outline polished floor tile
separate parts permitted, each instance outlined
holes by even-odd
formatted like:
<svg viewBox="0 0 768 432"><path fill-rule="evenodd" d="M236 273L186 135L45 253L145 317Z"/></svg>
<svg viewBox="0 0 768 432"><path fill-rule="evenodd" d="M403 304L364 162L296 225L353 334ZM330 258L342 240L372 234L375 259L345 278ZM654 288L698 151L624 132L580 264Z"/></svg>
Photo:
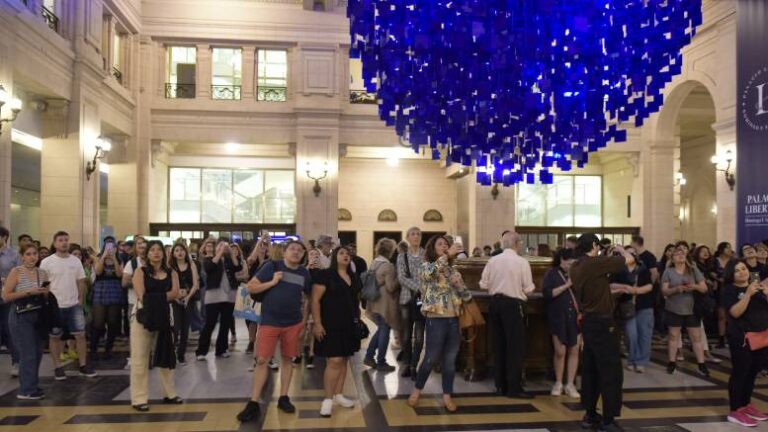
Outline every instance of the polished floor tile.
<svg viewBox="0 0 768 432"><path fill-rule="evenodd" d="M441 400L441 375L435 372L430 376L419 404L414 409L405 402L414 385L410 379L399 377L399 371L381 374L362 365L362 352L356 355L348 372L344 393L357 401L353 408L334 407L332 418L321 418L318 409L324 395L322 388L323 359L315 359L316 369L296 368L289 392L297 409L295 414L284 414L275 406L279 392L279 372L271 372L262 402L263 417L257 422L242 425L234 418L250 395L252 380L248 369L253 357L244 353L245 342L242 338L232 348L232 356L226 359L216 358L211 354L203 361L196 361L190 352L187 365L176 368L177 391L187 402L182 406L171 406L159 404L162 397L155 372L150 373L150 413L137 413L129 407L129 371L124 369L128 350L123 341L113 359L95 363L99 376L95 378L79 377L74 362L67 363L68 380L61 382L53 381L51 360L46 356L41 369L41 385L48 395L44 401L16 401L17 380L0 372L0 432L5 430L39 432L100 432L177 431L188 432L238 431L442 432L482 431L487 432L563 432L580 430L579 421L583 413L579 400L550 396L551 379L545 376L530 376L526 387L537 395L533 400L508 399L493 394L493 381L467 382L460 375L455 382L455 401L460 407L456 413L446 413ZM730 368L726 351L715 351L725 362L713 366L710 378L699 375L694 364L683 361L674 375L666 374L664 345L656 341L652 363L644 374L624 371L624 401L621 422L629 431L678 432L738 431L745 429L725 422L728 406L726 386ZM768 379L759 377L753 401L758 408L768 411ZM0 355L0 371L6 371L10 367L8 355ZM768 422L753 430L768 432ZM389 353L388 362L397 364L394 353ZM238 334L247 334L241 322Z"/></svg>

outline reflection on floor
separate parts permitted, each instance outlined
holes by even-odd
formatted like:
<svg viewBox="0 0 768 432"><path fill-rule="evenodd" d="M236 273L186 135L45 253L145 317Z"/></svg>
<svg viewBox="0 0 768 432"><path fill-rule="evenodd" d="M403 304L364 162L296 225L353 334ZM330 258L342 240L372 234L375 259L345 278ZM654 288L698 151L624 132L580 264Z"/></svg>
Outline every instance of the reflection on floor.
<svg viewBox="0 0 768 432"><path fill-rule="evenodd" d="M410 379L400 378L397 372L384 374L367 370L358 354L347 379L345 394L358 397L359 403L352 409L335 407L332 418L320 418L318 410L322 398L322 362L316 358L316 368L312 370L301 367L294 378L290 394L297 408L297 414L288 415L278 411L275 405L278 391L273 383L277 375L273 373L264 403L266 408L264 418L258 423L241 425L234 419L250 392L251 378L247 369L252 359L244 353L246 329L241 326L238 330L239 339L229 359L215 359L212 354L204 361L195 361L188 355L190 363L177 369L176 379L178 392L187 402L181 406L165 406L158 403L161 396L156 378L151 373L151 412L138 414L129 407L128 371L124 369L126 355L124 351L111 360L95 363L100 377L90 379L77 376L74 364L67 365L69 379L59 382L53 380L50 360L46 357L41 368L46 399L42 401L17 401L16 396L17 381L8 375L9 359L5 354L0 358L0 430L44 432L221 431L343 431L347 432L378 431L426 432L463 431L581 431L578 421L582 414L578 400L549 396L550 382L544 378L532 379L527 388L538 395L530 402L494 396L491 381L469 383L457 377L455 399L460 408L457 413L448 414L441 407L439 374L432 374L419 407L411 408L405 403L413 384ZM658 345L654 353L654 364L643 374L625 371L625 397L621 423L630 430L716 432L744 429L725 422L728 404L725 388L730 367L726 351L715 351L725 362L712 367L712 376L706 379L698 375L693 364L687 364L672 376L664 372L664 348ZM768 411L768 379L759 378L754 403L758 408ZM768 423L763 423L755 430L768 431Z"/></svg>

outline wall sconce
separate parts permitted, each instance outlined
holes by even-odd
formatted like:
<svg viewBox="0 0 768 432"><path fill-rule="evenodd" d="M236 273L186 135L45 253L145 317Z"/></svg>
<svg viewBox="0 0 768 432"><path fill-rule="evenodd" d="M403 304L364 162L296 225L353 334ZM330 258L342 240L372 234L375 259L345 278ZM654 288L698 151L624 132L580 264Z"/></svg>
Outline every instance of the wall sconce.
<svg viewBox="0 0 768 432"><path fill-rule="evenodd" d="M328 170L328 163L324 162L322 166L314 165L307 161L306 169L306 173L307 177L315 181L312 191L317 198L322 190L319 181L323 179L327 176Z"/></svg>
<svg viewBox="0 0 768 432"><path fill-rule="evenodd" d="M727 150L724 154L720 155L716 155L712 156L711 161L715 166L716 171L720 171L724 173L725 180L729 187L732 192L736 182L734 173L730 172L731 165L733 161L733 154L731 150ZM725 166L725 168L721 167Z"/></svg>
<svg viewBox="0 0 768 432"><path fill-rule="evenodd" d="M90 180L91 174L96 171L97 167L97 160L103 159L105 157L106 153L110 151L112 146L110 141L107 140L102 137L96 138L95 147L96 151L92 161L88 161L86 167L86 174L87 180Z"/></svg>
<svg viewBox="0 0 768 432"><path fill-rule="evenodd" d="M499 186L499 184L498 183L494 183L491 190L491 193L493 200L497 200L498 197L500 193Z"/></svg>
<svg viewBox="0 0 768 432"><path fill-rule="evenodd" d="M678 171L675 175L675 184L680 186L684 186L687 184L687 180L684 175L681 171Z"/></svg>
<svg viewBox="0 0 768 432"><path fill-rule="evenodd" d="M22 101L18 97L11 98L2 85L0 85L0 109L7 103L9 103L9 107L11 110L11 117L6 119L0 119L0 135L2 132L2 127L3 123L15 121L19 113L22 109L23 105Z"/></svg>

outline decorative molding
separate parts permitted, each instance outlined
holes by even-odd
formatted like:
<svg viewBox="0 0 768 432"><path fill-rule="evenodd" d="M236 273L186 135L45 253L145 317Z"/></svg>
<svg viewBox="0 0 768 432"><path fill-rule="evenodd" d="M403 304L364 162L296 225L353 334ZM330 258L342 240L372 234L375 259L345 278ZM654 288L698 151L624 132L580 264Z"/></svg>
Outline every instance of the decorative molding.
<svg viewBox="0 0 768 432"><path fill-rule="evenodd" d="M352 221L352 216L351 212L347 209L343 208L339 208L338 211L338 218L337 216L338 221Z"/></svg>
<svg viewBox="0 0 768 432"><path fill-rule="evenodd" d="M632 169L633 177L637 178L639 176L640 168L640 154L636 152L631 152L626 155L626 160Z"/></svg>
<svg viewBox="0 0 768 432"><path fill-rule="evenodd" d="M393 210L389 209L385 209L380 212L378 216L378 221L381 222L397 222L397 215Z"/></svg>
<svg viewBox="0 0 768 432"><path fill-rule="evenodd" d="M435 209L431 209L427 211L426 211L423 217L423 221L426 222L443 222L444 219L442 213Z"/></svg>

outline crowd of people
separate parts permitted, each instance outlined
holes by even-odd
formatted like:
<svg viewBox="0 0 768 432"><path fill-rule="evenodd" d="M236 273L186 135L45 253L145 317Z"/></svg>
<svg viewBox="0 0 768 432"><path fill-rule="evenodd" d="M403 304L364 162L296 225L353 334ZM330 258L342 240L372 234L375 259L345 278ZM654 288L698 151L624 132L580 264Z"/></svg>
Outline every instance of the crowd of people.
<svg viewBox="0 0 768 432"><path fill-rule="evenodd" d="M38 377L46 340L57 380L68 379L62 362L77 361L79 375L96 377L92 362L110 359L116 339L128 336L131 403L136 411L147 412L149 364L158 369L166 404L183 404L174 387L174 369L187 363L186 351L193 333L197 335L196 361L207 360L215 328L214 357L228 359L235 334L235 307L239 290L245 289L258 309L259 319L249 320L247 353L253 356L253 385L250 399L237 417L245 423L261 417L260 400L270 369L279 370L280 386L277 408L286 413L296 412L288 394L294 369L302 364L313 369L315 356L326 358L323 378L325 397L320 406L320 416L330 417L335 406L354 407L354 398L342 394L351 356L361 349L361 340L370 337L363 364L381 373L395 372L416 382L407 403L415 408L431 372L440 368L444 407L449 413L459 409L452 397L463 318L473 306L472 295L454 261L466 257L461 242L447 235L431 237L424 244L420 228L410 228L400 245L388 237L378 241L370 264L356 254L355 245L336 245L330 236L322 235L308 245L296 240L274 243L266 231L251 245L236 244L225 238L207 238L200 245L180 239L170 246L138 235L125 242L106 236L99 251L73 244L65 231L54 234L50 249L23 234L11 248L8 229L0 227L0 276L3 281L0 334L12 357L12 375L19 377L18 399L43 399ZM722 361L710 353L706 329L717 331L717 348L729 348L733 367L729 385L730 421L749 427L768 418L749 403L756 376L768 367L768 246L764 243L742 245L737 255L729 243L720 243L713 254L706 245L668 244L659 260L644 247L643 237L633 236L631 245L615 245L590 233L577 238L572 236L555 252L540 246L536 254L553 257L551 269L544 276L542 285L554 354L552 395L580 399L586 411L583 427L618 432L624 371L643 374L649 366L654 332L666 338L669 374L675 374L684 358L683 327L688 336L699 374L709 376L708 365ZM494 333L495 383L498 394L527 400L535 396L524 388L523 369L526 341L526 302L536 287L519 235L507 230L493 247L475 248L471 256L488 256L478 287L491 295L488 324ZM392 364L388 352L394 348L399 368ZM581 392L575 378L581 361ZM376 327L370 335L364 317ZM622 338L627 362L622 363ZM281 359L274 359L279 344ZM602 414L596 407L602 397Z"/></svg>

